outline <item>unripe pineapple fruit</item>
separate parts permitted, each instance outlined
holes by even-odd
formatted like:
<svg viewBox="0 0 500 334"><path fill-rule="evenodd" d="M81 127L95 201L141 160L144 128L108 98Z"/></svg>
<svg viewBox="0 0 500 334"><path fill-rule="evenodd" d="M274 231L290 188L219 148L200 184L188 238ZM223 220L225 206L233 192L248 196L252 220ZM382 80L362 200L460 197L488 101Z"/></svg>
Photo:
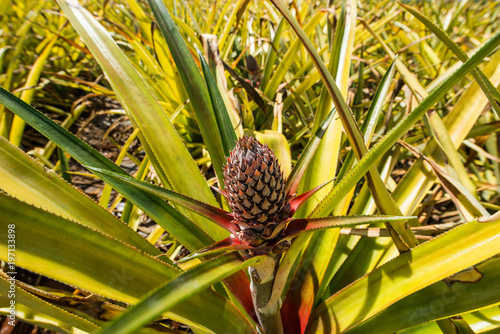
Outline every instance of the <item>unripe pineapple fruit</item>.
<svg viewBox="0 0 500 334"><path fill-rule="evenodd" d="M289 199L285 191L285 180L273 151L252 137L243 137L237 142L236 146L227 159L227 163L224 168L225 186L225 195L233 212L232 216L237 224L259 230L279 223L289 218L290 208Z"/></svg>

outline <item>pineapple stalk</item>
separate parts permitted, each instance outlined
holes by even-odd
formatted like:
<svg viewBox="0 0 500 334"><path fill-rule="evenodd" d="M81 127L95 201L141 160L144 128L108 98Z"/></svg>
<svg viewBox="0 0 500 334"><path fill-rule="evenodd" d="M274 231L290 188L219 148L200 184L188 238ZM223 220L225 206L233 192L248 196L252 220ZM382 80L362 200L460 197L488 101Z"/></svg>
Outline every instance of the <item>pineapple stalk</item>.
<svg viewBox="0 0 500 334"><path fill-rule="evenodd" d="M262 328L262 332L258 331L262 334L266 333L279 334L284 333L283 328L280 311L276 308L272 313L263 312L264 306L266 306L272 296L272 292L279 263L282 254L274 254L269 256L270 262L261 264L259 267L251 267L249 268L252 296L256 313ZM263 281L262 273L271 268L271 275L268 275L267 280Z"/></svg>

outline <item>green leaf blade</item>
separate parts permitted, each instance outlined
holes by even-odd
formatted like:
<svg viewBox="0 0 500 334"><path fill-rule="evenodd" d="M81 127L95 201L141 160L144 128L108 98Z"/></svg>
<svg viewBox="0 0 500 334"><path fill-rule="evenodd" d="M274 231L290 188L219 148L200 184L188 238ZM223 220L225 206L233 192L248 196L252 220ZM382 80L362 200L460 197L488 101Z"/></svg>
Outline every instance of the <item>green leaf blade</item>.
<svg viewBox="0 0 500 334"><path fill-rule="evenodd" d="M79 34L85 41L87 46L101 66L109 81L118 99L124 108L133 124L141 130L140 138L144 145L145 149L159 174L165 173L168 180L161 180L165 183L170 183L174 190L213 205L217 206L216 200L202 175L167 115L140 75L132 65L104 27L86 10L76 0L59 0L59 4L63 11ZM214 239L222 239L228 235L224 230L208 222L204 218L193 215L190 217ZM218 155L212 153L212 159L216 159ZM179 173L185 177L178 177Z"/></svg>
<svg viewBox="0 0 500 334"><path fill-rule="evenodd" d="M9 92L0 87L0 102L42 134L57 144L65 151L82 164L114 172L114 173L126 175L126 172L112 162L94 149L35 109ZM164 225L164 227L175 235L177 239L189 249L193 251L211 244L214 241L207 235L195 224L182 215L171 206L156 197L140 191L135 191L127 192L127 189L121 189L122 194L131 199L137 204L149 215L160 224L168 221L179 222L183 224L178 224Z"/></svg>
<svg viewBox="0 0 500 334"><path fill-rule="evenodd" d="M334 295L316 309L313 313L308 331L318 333L323 332L338 331L342 332L352 328L377 314L396 302L409 295L458 272L496 255L500 247L500 225L493 223L478 223L474 221L463 225L407 252L388 262ZM377 293L367 295L366 291L377 287ZM345 303L350 304L349 308L344 307ZM445 247L448 252L442 252ZM336 319L331 319L334 313Z"/></svg>
<svg viewBox="0 0 500 334"><path fill-rule="evenodd" d="M149 3L163 35L168 45L182 81L192 103L201 132L208 150L211 156L218 179L222 184L223 177L224 153L217 129L218 129L209 92L189 50L172 18L172 17L162 1L156 0L148 0Z"/></svg>
<svg viewBox="0 0 500 334"><path fill-rule="evenodd" d="M170 309L176 305L234 273L249 266L256 265L261 262L264 256L259 257L255 257L245 261L241 261L234 257L225 256L221 256L212 261L206 262L180 275L175 279L160 287L148 295L137 304L122 314L100 333L105 334L122 333L124 334L133 333L153 320L164 312Z"/></svg>
<svg viewBox="0 0 500 334"><path fill-rule="evenodd" d="M358 333L366 333L371 328L376 328L381 332L395 332L430 321L461 314L497 304L500 299L500 287L496 283L500 278L500 257L494 257L463 272L429 286L397 302L364 323L347 332L351 334Z"/></svg>
<svg viewBox="0 0 500 334"><path fill-rule="evenodd" d="M212 103L214 112L216 119L224 150L224 155L229 156L230 151L232 151L236 145L237 137L228 114L224 101L209 67L200 51L198 50L199 57Z"/></svg>
<svg viewBox="0 0 500 334"><path fill-rule="evenodd" d="M82 225L65 219L29 205L4 194L0 194L0 209L3 215L0 225L1 230L7 231L9 225L15 224L16 248L16 265L95 294L130 304L134 304L150 291L166 282L174 279L180 274L179 270L149 255ZM166 314L169 318L200 328L217 332L235 332L241 329L245 332L253 333L254 329L247 318L232 304L212 290L205 290L179 304ZM8 235L3 232L0 236L0 259L7 261ZM217 319L221 313L228 314L229 320L222 322Z"/></svg>
<svg viewBox="0 0 500 334"><path fill-rule="evenodd" d="M329 195L316 208L313 214L319 216L324 215L331 211L347 193L364 175L378 158L393 146L402 135L408 131L415 122L419 119L460 80L470 71L481 62L483 58L489 55L500 43L500 34L497 34L486 42L480 50L457 70L454 74L447 79L434 91L425 98L407 117L402 120L383 137L354 167L348 175L337 184Z"/></svg>

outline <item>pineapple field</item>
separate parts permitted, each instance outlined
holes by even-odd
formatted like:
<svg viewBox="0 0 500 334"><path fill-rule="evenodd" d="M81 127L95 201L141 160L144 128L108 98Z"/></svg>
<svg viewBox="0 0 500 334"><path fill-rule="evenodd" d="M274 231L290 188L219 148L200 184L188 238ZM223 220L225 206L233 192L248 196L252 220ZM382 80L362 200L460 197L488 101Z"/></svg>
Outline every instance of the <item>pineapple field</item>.
<svg viewBox="0 0 500 334"><path fill-rule="evenodd" d="M256 334L369 333L500 333L500 2L493 0L368 0L262 0L89 0L0 0L0 333L124 333L250 333Z"/></svg>

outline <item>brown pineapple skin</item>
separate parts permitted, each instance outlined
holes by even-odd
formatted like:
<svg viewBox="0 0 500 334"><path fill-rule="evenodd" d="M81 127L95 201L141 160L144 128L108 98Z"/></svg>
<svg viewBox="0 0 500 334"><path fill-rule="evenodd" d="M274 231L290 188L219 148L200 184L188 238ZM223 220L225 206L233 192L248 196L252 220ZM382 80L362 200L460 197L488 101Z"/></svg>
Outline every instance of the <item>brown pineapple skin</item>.
<svg viewBox="0 0 500 334"><path fill-rule="evenodd" d="M225 186L225 194L236 223L258 230L270 225L274 225L289 218L290 206L285 189L285 179L273 151L252 137L241 137L231 153L224 168Z"/></svg>

